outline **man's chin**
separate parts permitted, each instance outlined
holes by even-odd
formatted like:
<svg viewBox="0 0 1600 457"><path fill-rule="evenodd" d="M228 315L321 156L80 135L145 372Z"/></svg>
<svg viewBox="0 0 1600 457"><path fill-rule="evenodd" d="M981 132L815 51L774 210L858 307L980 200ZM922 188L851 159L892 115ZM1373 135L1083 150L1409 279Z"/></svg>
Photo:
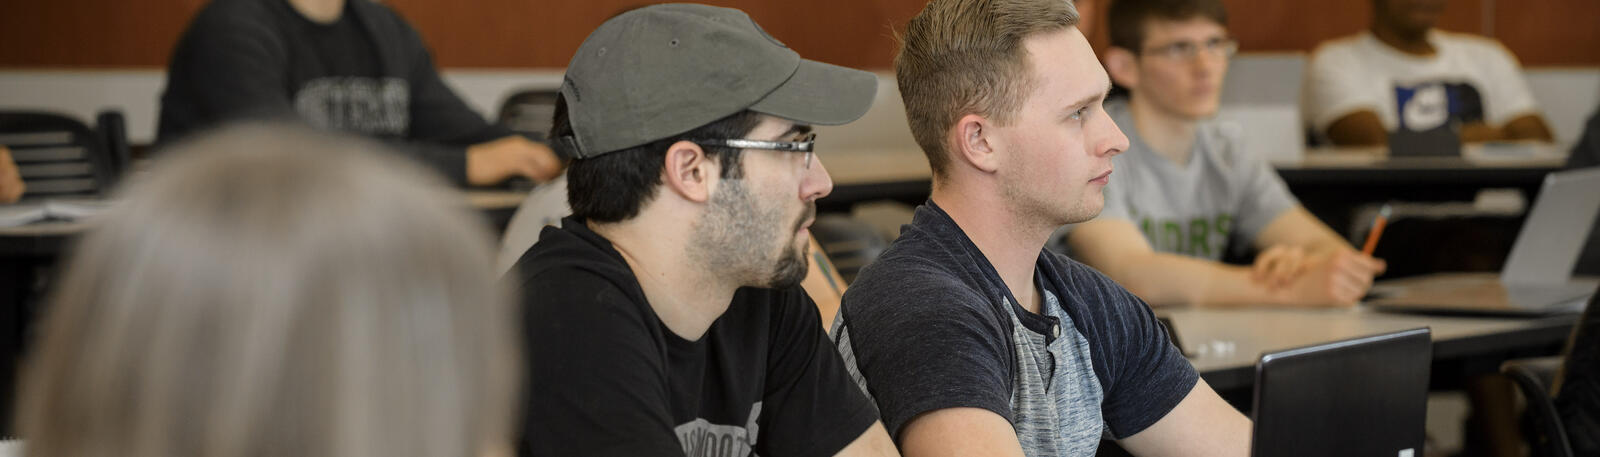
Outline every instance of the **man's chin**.
<svg viewBox="0 0 1600 457"><path fill-rule="evenodd" d="M1098 201L1085 204L1075 209L1070 209L1064 212L1059 220L1059 225L1064 225L1075 224L1089 221L1097 217L1104 207L1103 198Z"/></svg>
<svg viewBox="0 0 1600 457"><path fill-rule="evenodd" d="M809 248L809 241L798 246L787 255L782 256L774 265L767 282L763 287L778 289L782 289L800 285L808 274L810 257Z"/></svg>
<svg viewBox="0 0 1600 457"><path fill-rule="evenodd" d="M769 283L766 287L776 289L785 289L799 286L804 280L809 270L809 265L803 262L799 266L799 270L791 270L780 267L779 271L775 272Z"/></svg>

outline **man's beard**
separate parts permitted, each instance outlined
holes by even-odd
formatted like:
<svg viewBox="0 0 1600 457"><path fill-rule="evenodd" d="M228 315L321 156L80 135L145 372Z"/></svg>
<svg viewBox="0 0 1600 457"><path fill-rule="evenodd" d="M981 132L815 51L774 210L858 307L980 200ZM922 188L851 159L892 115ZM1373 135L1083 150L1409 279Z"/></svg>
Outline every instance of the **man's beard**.
<svg viewBox="0 0 1600 457"><path fill-rule="evenodd" d="M791 224L785 224L781 205L762 206L746 187L743 179L723 180L723 185L711 197L708 210L695 227L689 255L703 267L734 277L743 278L741 285L768 288L789 288L800 284L807 274L809 244L799 249L794 248L798 230L815 214L815 205L809 205ZM787 236L777 234L775 229L781 225L791 228ZM782 249L775 257L774 246L782 239Z"/></svg>

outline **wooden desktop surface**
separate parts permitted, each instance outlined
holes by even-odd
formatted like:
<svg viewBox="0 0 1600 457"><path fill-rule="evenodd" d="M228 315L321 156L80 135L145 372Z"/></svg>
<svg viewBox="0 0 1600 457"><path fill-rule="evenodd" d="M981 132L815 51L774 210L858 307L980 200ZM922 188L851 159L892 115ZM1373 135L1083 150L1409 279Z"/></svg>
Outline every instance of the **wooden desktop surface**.
<svg viewBox="0 0 1600 457"><path fill-rule="evenodd" d="M932 175L926 157L921 149L909 148L848 149L819 151L817 156L826 168L836 187L903 181L928 181Z"/></svg>
<svg viewBox="0 0 1600 457"><path fill-rule="evenodd" d="M59 253L67 239L88 229L94 221L90 220L71 221L53 220L38 223L7 227L0 227L0 257L9 256L53 256ZM529 192L525 191L472 189L460 192L464 199L474 208L491 216L491 219L509 219L509 214L515 211Z"/></svg>
<svg viewBox="0 0 1600 457"><path fill-rule="evenodd" d="M1435 170L1448 171L1514 169L1551 169L1563 166L1568 156L1562 149L1549 145L1500 148L1477 145L1467 145L1460 156L1442 157L1392 157L1385 148L1315 148L1307 150L1301 159L1296 161L1275 161L1271 164L1280 171L1295 170L1320 171L1355 170L1385 171L1404 170ZM826 166L836 187L929 180L931 175L926 156L916 147L887 147L864 149L845 149L822 151L817 155Z"/></svg>
<svg viewBox="0 0 1600 457"><path fill-rule="evenodd" d="M1393 157L1383 148L1353 149L1310 149L1299 160L1272 164L1300 202L1331 227L1341 231L1350 226L1350 212L1359 205L1394 200L1426 202L1453 201L1472 201L1479 190L1494 188L1518 188L1529 201L1535 198L1541 182L1547 173L1561 169L1566 159L1566 151L1550 145L1500 147L1468 145L1458 157ZM920 204L926 199L931 188L931 175L925 156L915 147L885 147L872 149L825 150L818 153L834 181L833 193L817 202L820 211L849 212L854 204L878 200L890 200L912 205Z"/></svg>
<svg viewBox="0 0 1600 457"><path fill-rule="evenodd" d="M1157 314L1170 317L1185 352L1191 354L1191 362L1214 389L1223 390L1253 386L1256 363L1262 353L1420 327L1431 327L1434 344L1434 361L1480 357L1558 344L1566 338L1578 316L1568 315L1532 319L1440 316L1378 312L1365 307L1340 309L1298 309L1264 308L1219 309L1163 308Z"/></svg>

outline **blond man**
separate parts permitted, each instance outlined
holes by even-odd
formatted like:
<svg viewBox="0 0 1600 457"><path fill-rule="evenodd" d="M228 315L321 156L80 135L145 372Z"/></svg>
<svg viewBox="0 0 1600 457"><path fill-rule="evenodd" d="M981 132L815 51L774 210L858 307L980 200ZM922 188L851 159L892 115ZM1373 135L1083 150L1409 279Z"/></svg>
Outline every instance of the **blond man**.
<svg viewBox="0 0 1600 457"><path fill-rule="evenodd" d="M1067 2L1047 0L935 0L909 23L895 69L912 131L934 170L932 195L893 245L851 285L835 324L836 345L879 407L883 421L905 456L1015 456L1094 455L1103 435L1137 455L1247 455L1250 422L1216 395L1169 341L1145 303L1091 268L1042 249L1060 225L1088 220L1100 211L1112 158L1129 143L1100 105L1111 84L1083 35L1074 27L1079 17Z"/></svg>

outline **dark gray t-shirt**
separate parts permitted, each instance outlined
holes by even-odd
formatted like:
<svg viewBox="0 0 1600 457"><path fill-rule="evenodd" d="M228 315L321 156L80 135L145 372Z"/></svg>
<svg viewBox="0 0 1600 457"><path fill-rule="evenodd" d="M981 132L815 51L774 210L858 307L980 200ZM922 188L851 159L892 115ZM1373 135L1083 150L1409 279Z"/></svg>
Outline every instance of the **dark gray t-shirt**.
<svg viewBox="0 0 1600 457"><path fill-rule="evenodd" d="M1020 308L990 263L948 215L931 202L917 209L912 224L903 227L901 236L878 260L864 269L846 293L832 335L848 369L879 406L882 419L896 441L908 420L924 412L957 407L983 408L1011 421L1028 456L1093 455L1103 435L1119 439L1141 432L1172 410L1196 384L1199 375L1171 343L1146 304L1095 270L1060 255L1041 250L1035 281L1045 293L1041 315Z"/></svg>
<svg viewBox="0 0 1600 457"><path fill-rule="evenodd" d="M1240 145L1242 135L1231 125L1206 120L1198 125L1189 160L1184 164L1177 164L1151 149L1141 138L1125 100L1106 102L1105 109L1130 140L1130 148L1112 159L1114 170L1105 189L1105 206L1096 219L1122 219L1132 222L1156 251L1218 261L1229 251L1238 256L1246 255L1263 229L1285 211L1298 204L1281 178L1264 159L1251 154Z"/></svg>

